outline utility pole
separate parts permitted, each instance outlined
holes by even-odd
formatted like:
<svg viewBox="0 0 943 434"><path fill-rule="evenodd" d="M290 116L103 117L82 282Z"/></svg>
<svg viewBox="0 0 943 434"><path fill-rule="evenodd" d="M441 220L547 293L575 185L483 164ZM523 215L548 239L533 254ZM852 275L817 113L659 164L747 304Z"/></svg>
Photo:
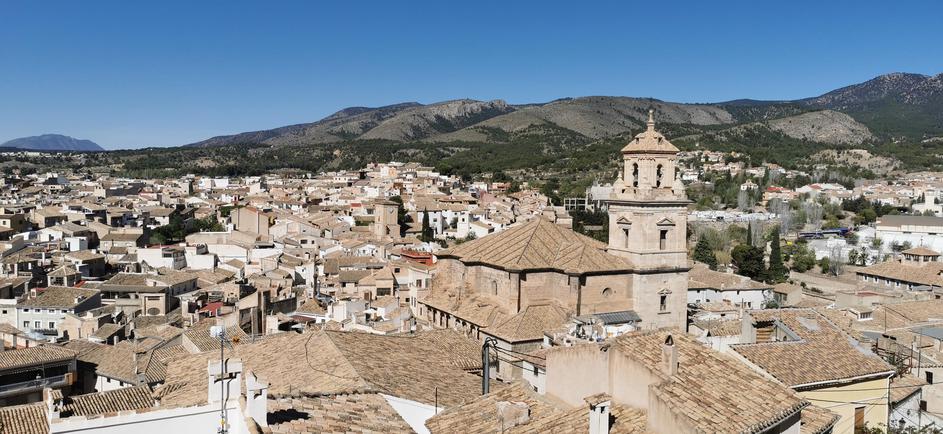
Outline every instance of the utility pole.
<svg viewBox="0 0 943 434"><path fill-rule="evenodd" d="M211 336L220 339L220 373L218 377L220 382L221 391L220 396L220 426L217 430L218 434L228 434L228 428L226 406L228 398L226 391L227 382L226 379L226 367L224 355L225 338L225 328L221 326L213 326L211 329Z"/></svg>

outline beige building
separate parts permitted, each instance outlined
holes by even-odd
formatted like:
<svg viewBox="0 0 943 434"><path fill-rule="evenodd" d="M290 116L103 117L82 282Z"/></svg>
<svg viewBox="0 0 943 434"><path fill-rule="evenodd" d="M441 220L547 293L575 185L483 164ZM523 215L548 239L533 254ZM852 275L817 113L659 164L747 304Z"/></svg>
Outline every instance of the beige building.
<svg viewBox="0 0 943 434"><path fill-rule="evenodd" d="M546 396L550 402L563 402L574 408L584 407L589 399L602 393L610 400L613 411L620 407L641 410L645 417L635 430L619 432L678 433L819 433L830 432L837 419L836 415L803 399L801 395L774 380L753 371L729 357L709 349L686 334L663 329L654 331L628 333L603 344L587 344L553 348L544 353L546 361ZM607 430L589 432L613 432Z"/></svg>
<svg viewBox="0 0 943 434"><path fill-rule="evenodd" d="M623 167L620 176L614 184L609 206L609 235L608 252L628 260L632 265L633 270L631 286L634 290L634 309L642 319L644 328L672 326L684 329L686 314L688 269L686 237L688 200L677 170L678 149L654 129L653 111L650 110L646 131L639 134L622 149Z"/></svg>
<svg viewBox="0 0 943 434"><path fill-rule="evenodd" d="M796 391L803 399L837 414L840 418L835 427L835 433L858 432L866 426L874 428L887 423L889 412L889 391L890 379L896 372L895 367L890 365L846 334L820 313L811 309L776 309L749 312L742 321L741 344L729 345L730 353L760 373Z"/></svg>
<svg viewBox="0 0 943 434"><path fill-rule="evenodd" d="M436 277L430 296L421 301L420 314L437 327L460 328L473 335L530 306L556 302L576 315L632 310L641 318L640 328L676 327L684 330L686 323L688 264L685 238L688 201L675 168L678 150L654 129L654 121L650 118L647 131L638 135L622 150L625 170L616 183L609 207L610 230L608 246L542 218L439 252Z"/></svg>

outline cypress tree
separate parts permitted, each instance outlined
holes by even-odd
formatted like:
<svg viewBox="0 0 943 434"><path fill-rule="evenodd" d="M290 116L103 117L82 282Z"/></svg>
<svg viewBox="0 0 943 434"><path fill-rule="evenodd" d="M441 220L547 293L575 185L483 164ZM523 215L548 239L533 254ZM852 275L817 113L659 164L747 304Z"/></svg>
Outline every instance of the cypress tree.
<svg viewBox="0 0 943 434"><path fill-rule="evenodd" d="M434 239L434 234L430 225L429 219L429 215L428 211L424 208L423 213L421 232L421 240L425 242L430 242Z"/></svg>
<svg viewBox="0 0 943 434"><path fill-rule="evenodd" d="M771 250L769 262L769 267L767 275L769 283L781 283L786 281L788 277L788 271L783 262L781 250L781 244L779 231L778 228L774 231L772 242L771 240Z"/></svg>

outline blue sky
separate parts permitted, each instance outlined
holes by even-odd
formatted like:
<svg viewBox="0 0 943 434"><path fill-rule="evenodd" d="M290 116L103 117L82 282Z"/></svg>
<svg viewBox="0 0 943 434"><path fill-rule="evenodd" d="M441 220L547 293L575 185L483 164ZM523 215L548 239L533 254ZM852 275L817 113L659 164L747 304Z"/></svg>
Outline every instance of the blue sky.
<svg viewBox="0 0 943 434"><path fill-rule="evenodd" d="M306 1L64 1L4 0L0 5L0 141L45 133L60 133L93 140L107 148L180 145L217 135L314 121L346 106L375 106L407 101L427 103L456 98L504 99L511 103L543 102L557 98L588 95L650 96L669 101L712 102L741 98L788 99L812 96L885 73L899 71L934 74L943 72L943 2L790 1L786 2L652 1L584 2L465 1L375 1L328 2Z"/></svg>

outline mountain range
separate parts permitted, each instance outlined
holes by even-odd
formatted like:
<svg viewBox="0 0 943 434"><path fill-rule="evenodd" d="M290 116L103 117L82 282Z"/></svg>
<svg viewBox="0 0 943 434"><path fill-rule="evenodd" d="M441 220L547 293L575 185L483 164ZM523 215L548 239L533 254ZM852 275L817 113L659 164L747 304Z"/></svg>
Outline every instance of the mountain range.
<svg viewBox="0 0 943 434"><path fill-rule="evenodd" d="M0 148L13 148L25 150L46 151L105 151L102 147L95 143L89 140L79 139L63 135L55 134L42 134L44 135L26 137L14 139L0 144Z"/></svg>
<svg viewBox="0 0 943 434"><path fill-rule="evenodd" d="M741 134L744 129L760 129L778 132L791 138L832 145L856 145L900 138L923 139L943 135L943 74L933 76L905 73L892 73L810 98L786 101L739 100L706 104L671 103L651 98L596 96L561 99L545 103L513 105L501 100L481 101L466 99L426 104L410 102L373 108L363 107L346 108L315 122L215 137L185 146L200 147L240 144L261 144L275 146L329 144L354 141L380 140L407 143L446 143L465 142L508 143L515 134L550 132L584 140L597 140L637 130L644 122L649 108L656 109L658 123L688 126L692 137L707 133L723 135Z"/></svg>

